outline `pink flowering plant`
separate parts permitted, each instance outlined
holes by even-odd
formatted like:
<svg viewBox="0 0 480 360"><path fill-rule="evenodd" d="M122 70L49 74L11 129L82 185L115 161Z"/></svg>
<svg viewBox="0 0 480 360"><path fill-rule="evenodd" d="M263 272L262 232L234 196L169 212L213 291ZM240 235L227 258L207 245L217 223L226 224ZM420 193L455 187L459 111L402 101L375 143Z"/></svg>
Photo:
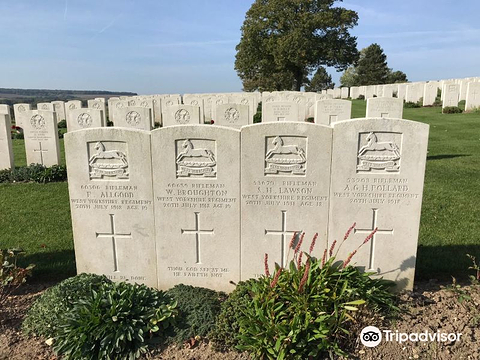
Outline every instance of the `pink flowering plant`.
<svg viewBox="0 0 480 360"><path fill-rule="evenodd" d="M292 258L284 269L277 263L272 273L268 265L268 253L264 257L265 276L246 283L251 299L249 306L244 306L238 319L239 325L237 349L250 352L253 357L259 359L316 359L335 354L340 355L348 354L342 347L350 335L349 328L360 308L364 307L387 314L397 312L396 297L389 289L395 284L390 281L371 277L372 273L363 272L352 264L352 260L357 252L371 240L376 230L366 237L362 244L343 261L336 260L336 255L354 228L355 223L346 233L342 242L333 242L328 249L324 249L322 258L318 259L312 256L318 234L313 235L308 252L300 251L306 233L294 235L290 243L287 259L293 254Z"/></svg>

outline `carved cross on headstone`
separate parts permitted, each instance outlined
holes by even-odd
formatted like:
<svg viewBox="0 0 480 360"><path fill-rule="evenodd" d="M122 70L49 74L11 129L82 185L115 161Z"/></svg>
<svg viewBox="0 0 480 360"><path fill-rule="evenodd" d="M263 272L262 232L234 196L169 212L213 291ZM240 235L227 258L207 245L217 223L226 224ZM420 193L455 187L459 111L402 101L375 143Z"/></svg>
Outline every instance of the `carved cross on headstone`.
<svg viewBox="0 0 480 360"><path fill-rule="evenodd" d="M42 165L44 165L43 154L44 152L48 152L48 150L46 150L42 149L42 144L43 143L39 142L39 149L34 149L33 152L39 152L40 154L40 160Z"/></svg>
<svg viewBox="0 0 480 360"><path fill-rule="evenodd" d="M265 235L281 235L281 264L284 268L286 265L288 247L286 243L290 237L296 233L300 235L301 230L294 231L292 230L287 230L287 211L282 210L282 226L281 230L269 230L265 229Z"/></svg>
<svg viewBox="0 0 480 360"><path fill-rule="evenodd" d="M370 245L369 266L368 270L374 270L374 255L376 239L376 235L393 235L393 229L382 229L378 228L377 232L375 233L370 241ZM377 222L378 209L372 209L373 211L372 225L370 229L362 229L354 228L354 234L358 233L361 234L370 234L374 229L378 227Z"/></svg>
<svg viewBox="0 0 480 360"><path fill-rule="evenodd" d="M113 255L114 265L114 272L118 272L119 270L117 252L117 244L116 240L121 238L126 239L130 239L132 238L131 233L117 233L115 227L115 225L114 214L110 214L110 233L100 233L96 232L96 237L99 238L108 238L112 240Z"/></svg>
<svg viewBox="0 0 480 360"><path fill-rule="evenodd" d="M199 212L195 212L195 229L181 229L181 233L183 234L190 235L195 235L196 257L196 262L197 264L201 264L201 257L200 240L201 240L200 236L203 235L213 235L214 233L214 229L208 230L202 230L200 224L200 214Z"/></svg>
<svg viewBox="0 0 480 360"><path fill-rule="evenodd" d="M472 94L473 95L473 99L475 100L477 99L477 95L480 94L477 89L475 89Z"/></svg>

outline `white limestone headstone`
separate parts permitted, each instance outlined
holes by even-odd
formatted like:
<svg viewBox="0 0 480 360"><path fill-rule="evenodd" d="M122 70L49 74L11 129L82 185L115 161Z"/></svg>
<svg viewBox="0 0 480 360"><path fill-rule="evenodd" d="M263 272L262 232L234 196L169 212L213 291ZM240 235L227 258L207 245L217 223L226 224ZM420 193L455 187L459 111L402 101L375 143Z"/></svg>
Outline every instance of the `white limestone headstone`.
<svg viewBox="0 0 480 360"><path fill-rule="evenodd" d="M10 106L6 104L0 104L0 115L4 115L2 114L8 115L11 119L11 113Z"/></svg>
<svg viewBox="0 0 480 360"><path fill-rule="evenodd" d="M406 92L406 88L407 84L405 83L401 83L403 84L398 84L397 98L404 100L405 100Z"/></svg>
<svg viewBox="0 0 480 360"><path fill-rule="evenodd" d="M393 98L393 95L395 87L394 85L384 85L383 88L383 92L382 97L387 98Z"/></svg>
<svg viewBox="0 0 480 360"><path fill-rule="evenodd" d="M378 97L376 98L371 98L367 100L366 117L373 117L388 118L403 119L403 100L401 99L389 97Z"/></svg>
<svg viewBox="0 0 480 360"><path fill-rule="evenodd" d="M210 288L217 290L230 291L235 288L229 282L238 282L240 277L240 134L238 130L214 126L187 125L162 128L152 131L153 174L154 178L156 240L157 244L159 285L159 289L167 289L179 283Z"/></svg>
<svg viewBox="0 0 480 360"><path fill-rule="evenodd" d="M467 89L468 83L471 81L464 79L459 82L459 101L467 100L466 99Z"/></svg>
<svg viewBox="0 0 480 360"><path fill-rule="evenodd" d="M33 111L26 111L23 125L25 142L27 164L40 164L48 167L60 164L60 154L58 132L56 117L56 113L51 111L35 110Z"/></svg>
<svg viewBox="0 0 480 360"><path fill-rule="evenodd" d="M118 118L115 119L115 127L123 127L133 129L143 130L150 131L152 128L152 124L151 117L152 119L151 109L147 107L128 106L117 109L117 114Z"/></svg>
<svg viewBox="0 0 480 360"><path fill-rule="evenodd" d="M163 126L164 124L165 119L169 114L170 110L169 109L170 107L175 106L181 104L181 102L179 98L175 97L164 96L161 101L162 121Z"/></svg>
<svg viewBox="0 0 480 360"><path fill-rule="evenodd" d="M341 97L341 89L339 88L334 88L333 91L333 97L336 99L340 99Z"/></svg>
<svg viewBox="0 0 480 360"><path fill-rule="evenodd" d="M12 146L11 131L11 122L9 114L0 114L0 170L9 169L14 168L14 159Z"/></svg>
<svg viewBox="0 0 480 360"><path fill-rule="evenodd" d="M351 115L352 101L346 100L330 99L332 100L320 100L316 102L316 106L314 120L315 123L321 125L330 125L336 122L351 119Z"/></svg>
<svg viewBox="0 0 480 360"><path fill-rule="evenodd" d="M350 90L350 97L353 99L358 99L360 95L360 87L351 87Z"/></svg>
<svg viewBox="0 0 480 360"><path fill-rule="evenodd" d="M423 106L432 106L434 103L437 96L437 84L434 82L427 82L424 89L423 100Z"/></svg>
<svg viewBox="0 0 480 360"><path fill-rule="evenodd" d="M295 102L290 102L270 101L268 102L262 103L262 122L281 122L285 121L302 122L305 120L299 118L299 105Z"/></svg>
<svg viewBox="0 0 480 360"><path fill-rule="evenodd" d="M470 82L467 87L466 96L465 111L470 111L476 108L480 108L480 82Z"/></svg>
<svg viewBox="0 0 480 360"><path fill-rule="evenodd" d="M115 281L125 281L144 284L151 287L157 287L157 269L154 224L153 194L151 160L151 138L149 132L111 127L105 127L78 131L65 134L65 148L68 173L68 183L74 240L77 273L93 273L103 275Z"/></svg>
<svg viewBox="0 0 480 360"><path fill-rule="evenodd" d="M376 86L372 85L368 86L366 86L365 91L365 100L369 98L373 98L376 92Z"/></svg>
<svg viewBox="0 0 480 360"><path fill-rule="evenodd" d="M346 99L349 98L349 88L347 87L342 87L341 89L340 87L341 93L341 97L342 99Z"/></svg>
<svg viewBox="0 0 480 360"><path fill-rule="evenodd" d="M52 103L53 107L53 111L55 111L57 115L57 121L59 122L63 120L66 120L66 116L65 103L64 101L53 101Z"/></svg>
<svg viewBox="0 0 480 360"><path fill-rule="evenodd" d="M96 110L101 110L102 112L102 122L102 126L106 126L107 120L106 121L107 116L106 111L107 111L106 106L105 99L88 99L87 102L88 108Z"/></svg>
<svg viewBox="0 0 480 360"><path fill-rule="evenodd" d="M409 84L406 86L405 101L408 102L412 102L417 103L421 98L423 96L425 83L412 83L414 84Z"/></svg>
<svg viewBox="0 0 480 360"><path fill-rule="evenodd" d="M247 105L249 109L249 117L253 119L253 116L256 114L258 105L255 94L251 93L241 93L237 94L233 94L230 96L231 102L238 104Z"/></svg>
<svg viewBox="0 0 480 360"><path fill-rule="evenodd" d="M215 125L230 127L239 129L243 126L245 126L253 123L253 116L249 116L250 109L249 104L245 105L237 103L229 103L225 104L221 104L216 106L216 110L217 118L215 121Z"/></svg>
<svg viewBox="0 0 480 360"><path fill-rule="evenodd" d="M70 110L74 110L77 109L82 108L82 102L79 100L72 100L65 103L65 116L67 120L68 118L68 114Z"/></svg>
<svg viewBox="0 0 480 360"><path fill-rule="evenodd" d="M67 127L69 132L79 130L106 126L103 115L103 111L92 108L80 108L80 109L69 110L69 117L67 120Z"/></svg>
<svg viewBox="0 0 480 360"><path fill-rule="evenodd" d="M199 96L192 94L185 94L183 98L183 103L186 105L190 105L194 106L199 107L200 118L200 122L201 124L205 122L205 112L204 99L200 96Z"/></svg>
<svg viewBox="0 0 480 360"><path fill-rule="evenodd" d="M242 194L242 244L241 248L242 270L242 280L264 275L264 254L268 254L270 269L273 273L274 264L286 265L287 259L292 260L293 250L287 250L294 233L305 232L305 241L301 247L302 251L307 251L315 232L319 233L317 245L312 256L322 257L327 232L331 153L332 128L304 122L305 123L273 123L252 125L242 128L242 170L241 174Z"/></svg>
<svg viewBox="0 0 480 360"><path fill-rule="evenodd" d="M384 97L384 89L385 85L377 85L375 88L375 95L378 97Z"/></svg>
<svg viewBox="0 0 480 360"><path fill-rule="evenodd" d="M429 125L423 123L404 120L393 121L389 119L369 118L341 122L334 124L332 164L332 179L329 224L329 247L335 239L341 241L346 230L356 223L350 237L342 246L338 254L338 260L345 260L364 240L377 227L377 232L370 242L360 248L352 260L352 265L356 265L367 271L372 271L385 278L396 281L398 289L412 289L414 276L427 150Z"/></svg>
<svg viewBox="0 0 480 360"><path fill-rule="evenodd" d="M160 125L162 125L162 112L161 97L158 95L153 95L152 98L154 109L154 124L157 123Z"/></svg>
<svg viewBox="0 0 480 360"><path fill-rule="evenodd" d="M15 124L17 126L23 128L24 119L26 118L26 112L31 110L31 104L19 103L18 104L14 104L14 108Z"/></svg>
<svg viewBox="0 0 480 360"><path fill-rule="evenodd" d="M444 91L443 104L442 108L449 107L456 107L458 106L459 98L459 90L460 86L456 84L446 84L444 87Z"/></svg>
<svg viewBox="0 0 480 360"><path fill-rule="evenodd" d="M55 109L53 103L37 103L37 110L48 111L55 111Z"/></svg>
<svg viewBox="0 0 480 360"><path fill-rule="evenodd" d="M200 107L195 105L189 105L179 104L177 105L172 105L167 108L165 114L164 112L163 125L164 127L168 126L181 125L189 125L202 124L200 117Z"/></svg>

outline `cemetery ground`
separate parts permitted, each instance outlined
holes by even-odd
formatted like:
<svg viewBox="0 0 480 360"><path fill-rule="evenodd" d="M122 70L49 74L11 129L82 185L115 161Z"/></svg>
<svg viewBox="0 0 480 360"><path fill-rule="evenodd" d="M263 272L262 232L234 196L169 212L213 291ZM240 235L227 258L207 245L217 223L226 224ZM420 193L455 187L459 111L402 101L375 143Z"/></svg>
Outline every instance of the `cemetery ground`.
<svg viewBox="0 0 480 360"><path fill-rule="evenodd" d="M480 351L474 340L480 337L478 326L480 319L480 294L478 285L459 287L452 285L452 275L461 285L468 285L468 276L475 273L470 268L473 262L465 255L470 254L480 259L480 179L478 175L480 167L480 113L460 114L442 114L439 107L423 108L405 108L403 118L424 122L430 124L430 132L416 271L415 292L401 295L401 307L407 311L394 321L379 318L371 314L366 314L358 331L364 326L369 325L406 331L413 329L428 329L464 333L464 339L458 343L443 345L437 343L407 344L390 343L372 350L365 348L360 343L351 344L351 351L354 357L365 359L389 359L428 358L435 359L466 358L478 358ZM0 358L32 358L49 359L54 358L51 349L43 343L44 339L28 338L21 334L20 323L33 300L46 288L65 278L75 275L73 240L69 207L67 182L42 184L32 183L10 184L0 184L1 232L0 236L1 248L21 248L27 253L19 265L26 265L32 263L36 265L33 276L17 295L10 297L4 309L0 309ZM236 353L216 354L205 344L200 344L192 349L178 349L170 348L154 357L160 359L244 359L245 355ZM26 165L23 140L13 140L16 166ZM352 118L365 117L365 101L353 100ZM61 159L64 164L63 139L61 141Z"/></svg>

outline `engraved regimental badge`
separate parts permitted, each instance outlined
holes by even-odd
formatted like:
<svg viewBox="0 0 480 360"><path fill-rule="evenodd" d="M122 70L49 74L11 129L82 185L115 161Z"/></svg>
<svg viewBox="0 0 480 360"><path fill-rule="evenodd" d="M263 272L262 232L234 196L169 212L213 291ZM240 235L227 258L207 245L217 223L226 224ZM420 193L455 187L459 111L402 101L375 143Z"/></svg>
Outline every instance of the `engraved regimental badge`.
<svg viewBox="0 0 480 360"><path fill-rule="evenodd" d="M211 140L195 139L197 140L189 139L175 141L177 153L176 157L177 173L177 177L216 177L216 166L217 164L215 154L215 148L216 146L215 141Z"/></svg>
<svg viewBox="0 0 480 360"><path fill-rule="evenodd" d="M123 142L106 141L100 142L93 143L88 143L89 154L92 154L89 158L90 179L102 179L106 180L127 179L129 178L129 166L127 156L127 144Z"/></svg>
<svg viewBox="0 0 480 360"><path fill-rule="evenodd" d="M307 139L302 137L288 136L278 136L274 137L266 137L265 174L290 175L305 175L307 158L306 155L306 151Z"/></svg>
<svg viewBox="0 0 480 360"><path fill-rule="evenodd" d="M401 141L402 135L398 133L384 132L371 132L367 133L359 133L359 146L357 158L357 172L387 173L395 172L399 172L400 168L401 152Z"/></svg>

